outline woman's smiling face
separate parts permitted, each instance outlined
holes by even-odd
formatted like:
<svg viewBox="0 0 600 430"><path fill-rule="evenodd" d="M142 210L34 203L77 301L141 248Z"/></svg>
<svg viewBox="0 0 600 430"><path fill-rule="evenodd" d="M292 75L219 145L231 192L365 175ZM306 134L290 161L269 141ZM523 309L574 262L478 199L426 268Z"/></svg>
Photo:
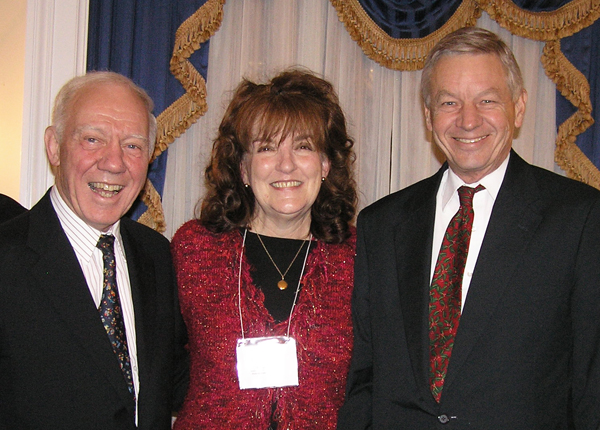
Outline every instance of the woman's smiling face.
<svg viewBox="0 0 600 430"><path fill-rule="evenodd" d="M255 139L250 146L250 150L245 156L241 166L243 181L251 187L256 200L256 204L253 224L258 223L264 225L272 223L310 223L311 208L316 199L320 189L323 178L329 173L330 163L326 156L318 151L317 147L312 138L305 134L291 133L282 139L280 133L269 140Z"/></svg>

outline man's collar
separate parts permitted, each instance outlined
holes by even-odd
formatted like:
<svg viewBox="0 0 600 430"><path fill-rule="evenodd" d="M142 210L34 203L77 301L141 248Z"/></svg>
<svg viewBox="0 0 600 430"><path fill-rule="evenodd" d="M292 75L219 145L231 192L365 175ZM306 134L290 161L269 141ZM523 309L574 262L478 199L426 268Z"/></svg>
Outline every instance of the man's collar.
<svg viewBox="0 0 600 430"><path fill-rule="evenodd" d="M487 191L495 202L504 178L510 157L510 152L509 154L497 169L487 175L478 182L471 184L467 184L450 169L449 167L445 173L446 177L442 179L443 192L442 199L442 207L445 207L452 198L460 187L464 185L475 187L480 184L484 186L486 193Z"/></svg>

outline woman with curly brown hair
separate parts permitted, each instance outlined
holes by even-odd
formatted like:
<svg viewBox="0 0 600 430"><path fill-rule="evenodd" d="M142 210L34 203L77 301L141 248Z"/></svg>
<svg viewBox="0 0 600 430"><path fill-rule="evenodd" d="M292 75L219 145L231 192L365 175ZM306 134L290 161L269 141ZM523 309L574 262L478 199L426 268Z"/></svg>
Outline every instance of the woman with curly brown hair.
<svg viewBox="0 0 600 430"><path fill-rule="evenodd" d="M198 218L183 225L173 238L172 247L178 278L181 307L190 337L191 371L189 392L175 425L175 429L333 429L343 398L352 345L350 306L355 248L355 229L351 225L354 218L357 197L352 165L354 160L353 143L346 130L346 122L336 94L331 84L306 70L286 70L263 85L244 80L237 88L222 120L205 175L208 190Z"/></svg>

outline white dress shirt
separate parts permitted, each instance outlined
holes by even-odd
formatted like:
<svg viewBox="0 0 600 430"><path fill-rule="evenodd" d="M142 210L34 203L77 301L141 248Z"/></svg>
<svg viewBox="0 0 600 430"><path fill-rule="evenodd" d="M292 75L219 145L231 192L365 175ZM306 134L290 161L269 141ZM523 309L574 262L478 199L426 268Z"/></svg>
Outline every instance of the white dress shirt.
<svg viewBox="0 0 600 430"><path fill-rule="evenodd" d="M444 172L436 198L436 207L433 242L432 247L432 258L430 280L432 280L439 253L445 232L451 220L457 212L460 206L459 196L457 190L462 186L476 187L480 184L486 188L474 194L473 204L474 218L470 242L463 279L462 288L461 311L467 299L467 294L478 257L496 198L504 178L510 155L501 164L495 171L482 178L480 182L472 184L465 184L450 168Z"/></svg>
<svg viewBox="0 0 600 430"><path fill-rule="evenodd" d="M101 302L104 278L103 271L103 260L101 250L96 247L101 234L109 234L115 236L115 251L117 282L117 286L123 314L126 333L126 337L131 366L136 402L139 396L139 374L138 370L135 323L135 317L127 262L122 243L120 232L120 220L116 223L106 232L102 232L88 225L72 211L54 186L51 190L50 195L51 201L63 229L75 252L87 283L92 298L97 308ZM97 320L101 325L100 313ZM136 424L137 420L137 403L136 405Z"/></svg>

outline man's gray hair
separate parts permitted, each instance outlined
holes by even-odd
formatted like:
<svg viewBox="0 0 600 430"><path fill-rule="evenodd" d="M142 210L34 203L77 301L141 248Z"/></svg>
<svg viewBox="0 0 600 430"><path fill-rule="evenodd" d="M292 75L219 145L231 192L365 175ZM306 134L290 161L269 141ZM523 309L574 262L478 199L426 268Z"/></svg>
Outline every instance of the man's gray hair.
<svg viewBox="0 0 600 430"><path fill-rule="evenodd" d="M522 74L511 50L494 32L475 27L466 27L449 34L440 40L429 53L424 66L421 79L421 94L426 107L430 109L431 97L431 79L434 67L441 58L452 55L471 54L494 54L499 58L506 72L508 86L514 102L522 93L524 88Z"/></svg>

